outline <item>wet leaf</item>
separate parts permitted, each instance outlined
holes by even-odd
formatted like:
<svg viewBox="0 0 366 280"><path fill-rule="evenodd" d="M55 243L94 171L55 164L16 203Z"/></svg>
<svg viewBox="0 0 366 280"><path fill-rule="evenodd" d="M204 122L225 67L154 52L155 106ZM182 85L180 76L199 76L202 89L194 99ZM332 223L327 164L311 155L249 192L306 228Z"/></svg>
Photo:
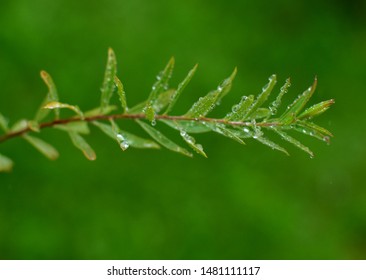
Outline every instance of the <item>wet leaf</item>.
<svg viewBox="0 0 366 280"><path fill-rule="evenodd" d="M177 121L173 121L172 124L173 128L179 131L183 139L194 151L207 158L207 156L204 151L202 145L197 143L196 142L195 138L188 134L180 124L181 123Z"/></svg>
<svg viewBox="0 0 366 280"><path fill-rule="evenodd" d="M115 137L115 139L118 143L120 147L123 151L126 151L129 147L130 145L129 141L126 136L121 133L120 129L116 123L115 123L113 119L110 119L112 130Z"/></svg>
<svg viewBox="0 0 366 280"><path fill-rule="evenodd" d="M127 139L129 145L134 148L145 149L159 149L160 147L158 144L151 140L142 138L131 133L125 131L119 130L119 133L126 139ZM111 125L106 124L99 122L95 121L92 123L96 126L103 132L108 136L114 140L116 140L116 135L114 131L113 130Z"/></svg>
<svg viewBox="0 0 366 280"><path fill-rule="evenodd" d="M104 79L103 84L101 90L101 113L105 113L105 111L104 111L109 105L110 100L113 94L113 92L115 87L114 80L115 75L116 77L117 69L117 64L116 57L114 51L110 48L109 47L108 54L107 63L105 71Z"/></svg>
<svg viewBox="0 0 366 280"><path fill-rule="evenodd" d="M269 118L267 117L271 116L271 112L270 109L264 108L259 108L252 114L252 118L257 120L265 118Z"/></svg>
<svg viewBox="0 0 366 280"><path fill-rule="evenodd" d="M327 110L328 110L331 105L334 104L334 99L332 99L330 100L324 101L314 105L307 109L297 117L300 119L305 120L311 119L323 113Z"/></svg>
<svg viewBox="0 0 366 280"><path fill-rule="evenodd" d="M27 134L21 136L26 140L32 145L45 156L50 159L53 160L57 159L59 155L58 151L52 146L43 140Z"/></svg>
<svg viewBox="0 0 366 280"><path fill-rule="evenodd" d="M287 93L288 89L291 85L291 83L290 78L288 78L283 86L281 87L280 92L276 98L277 99L273 102L269 108L272 115L278 114L277 113L277 111L281 104L282 99L283 95Z"/></svg>
<svg viewBox="0 0 366 280"><path fill-rule="evenodd" d="M202 97L200 97L198 101L194 103L194 104L190 109L185 115L185 116L195 118L204 117L218 105L223 97L229 92L232 86L232 83L236 75L237 70L236 67L231 75L231 76L226 79L220 84L216 90L209 92L206 96Z"/></svg>
<svg viewBox="0 0 366 280"><path fill-rule="evenodd" d="M326 129L315 124L310 122L300 121L298 121L296 125L295 124L294 129L302 133L316 138L320 140L324 141L329 144L330 142L330 137L333 137L332 133L331 133Z"/></svg>
<svg viewBox="0 0 366 280"><path fill-rule="evenodd" d="M115 82L117 89L117 93L118 93L121 104L122 107L124 112L127 112L128 110L127 104L125 90L124 92L124 87L122 83L119 79L119 78L115 76Z"/></svg>
<svg viewBox="0 0 366 280"><path fill-rule="evenodd" d="M248 96L250 97L244 96L243 96L240 102L232 107L232 111L225 116L225 120L226 119L230 121L241 121L244 119L248 112L250 107L254 101L254 96L252 95Z"/></svg>
<svg viewBox="0 0 366 280"><path fill-rule="evenodd" d="M256 137L252 137L256 140L268 146L272 149L280 151L286 154L287 155L289 155L287 151L282 147L270 140L262 136L258 136Z"/></svg>
<svg viewBox="0 0 366 280"><path fill-rule="evenodd" d="M75 132L69 131L68 133L71 139L73 144L79 149L80 149L88 160L94 160L96 159L96 155L94 151L90 146L85 140L84 138L77 133Z"/></svg>
<svg viewBox="0 0 366 280"><path fill-rule="evenodd" d="M84 119L84 116L82 112L78 106L68 105L70 104L61 103L56 101L52 101L44 105L43 109L49 109L51 110L55 109L59 109L64 108L69 109L73 111L78 115L79 115L81 119Z"/></svg>
<svg viewBox="0 0 366 280"><path fill-rule="evenodd" d="M166 148L172 151L191 157L193 155L192 154L172 141L162 134L162 133L151 126L139 120L135 120L153 139Z"/></svg>
<svg viewBox="0 0 366 280"><path fill-rule="evenodd" d="M211 131L211 129L207 127L204 123L196 121L179 121L179 123L180 127L188 133L203 133ZM175 129L180 130L176 125L175 121L163 119L160 119L160 121Z"/></svg>
<svg viewBox="0 0 366 280"><path fill-rule="evenodd" d="M289 135L283 131L280 131L282 130L275 128L270 129L275 132L281 136L281 138L297 147L298 148L304 151L310 155L310 157L314 157L314 155L312 151L307 147L304 145L299 141Z"/></svg>
<svg viewBox="0 0 366 280"><path fill-rule="evenodd" d="M146 119L150 121L151 122L153 122L155 118L155 112L152 106L153 105L150 105L145 108L145 113Z"/></svg>
<svg viewBox="0 0 366 280"><path fill-rule="evenodd" d="M152 90L149 96L147 104L152 102L157 98L160 93L165 91L168 89L169 85L170 84L168 84L173 72L175 61L174 57L172 57L169 61L167 65L165 66L164 70L160 72L157 76L157 80L154 84L152 88Z"/></svg>
<svg viewBox="0 0 366 280"><path fill-rule="evenodd" d="M9 158L1 154L0 155L0 172L10 172L12 170L13 166L13 161Z"/></svg>
<svg viewBox="0 0 366 280"><path fill-rule="evenodd" d="M201 144L196 143L196 141L193 137L183 130L181 130L180 134L184 140L194 151L203 156L207 158L207 156L205 153Z"/></svg>
<svg viewBox="0 0 366 280"><path fill-rule="evenodd" d="M262 91L258 96L249 109L246 115L243 119L243 120L247 119L251 119L259 107L266 101L277 81L276 80L276 75L271 75L273 76L269 77L269 81L267 85L265 85L262 89Z"/></svg>
<svg viewBox="0 0 366 280"><path fill-rule="evenodd" d="M284 113L280 118L280 120L283 124L287 124L292 123L294 119L304 107L309 100L313 94L316 88L317 83L317 79L315 79L313 85L310 87L302 94L290 105L288 106L286 111Z"/></svg>
<svg viewBox="0 0 366 280"><path fill-rule="evenodd" d="M179 84L177 89L171 97L170 99L170 103L167 109L164 114L168 114L172 109L174 106L180 95L188 84L194 75L197 69L198 65L197 63L189 72L188 74L183 81Z"/></svg>

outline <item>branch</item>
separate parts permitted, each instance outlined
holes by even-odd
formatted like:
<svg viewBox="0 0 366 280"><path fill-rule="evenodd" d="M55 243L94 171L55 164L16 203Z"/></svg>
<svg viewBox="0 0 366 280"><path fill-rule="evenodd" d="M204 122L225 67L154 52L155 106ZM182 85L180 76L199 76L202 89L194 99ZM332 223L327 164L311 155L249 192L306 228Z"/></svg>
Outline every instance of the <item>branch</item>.
<svg viewBox="0 0 366 280"><path fill-rule="evenodd" d="M75 117L64 119L59 119L39 124L39 129L50 128L59 125L82 121L87 122L91 122L99 120L105 120L128 119L146 119L146 114L129 114L125 113L123 114L101 115L97 115L83 118L79 117ZM155 115L155 119L158 120L185 121L201 122L214 123L220 123L233 126L242 126L253 127L253 123L251 122L230 121L223 119L201 117L199 118L194 118L182 116ZM10 132L6 134L0 136L0 143L4 142L12 138L18 137L34 130L30 126L26 126L28 127L19 130ZM271 122L263 122L256 124L256 126L263 127L272 127L279 126L281 123Z"/></svg>
<svg viewBox="0 0 366 280"><path fill-rule="evenodd" d="M95 152L81 135L89 133L89 124L94 125L119 144L120 148L124 151L130 147L156 149L162 146L170 150L188 156L193 156L189 151L175 143L154 127L157 121L162 122L179 132L184 142L193 150L202 156L207 157L202 145L198 144L192 134L214 132L245 145L244 139L251 138L273 149L288 154L286 149L266 137L265 132L269 132L277 134L284 140L304 151L313 157L313 152L294 137L289 135L287 131L296 131L329 143L330 139L333 135L326 129L315 124L312 120L326 111L334 103L333 99L321 102L305 109L316 88L317 80L288 106L282 114L278 114L283 97L292 83L287 79L277 96L269 105L265 105L277 81L276 75L269 76L268 84L264 86L258 95L242 96L239 102L233 106L231 111L221 118L206 117L220 104L223 97L231 90L237 69L215 89L197 100L185 114L178 116L169 114L196 71L197 65L192 68L176 89L170 87L169 82L174 68L175 60L171 58L165 68L160 72L146 100L132 108L128 107L123 84L117 76L117 61L113 50L109 48L107 63L101 93L101 102L99 107L86 113L82 112L78 106L59 102L59 96L54 81L47 72L41 70L41 76L48 89L47 95L36 114L34 119L17 121L10 129L7 120L0 112L0 127L5 133L0 138L0 144L15 137L21 137L50 159L58 158L58 152L54 147L40 139L31 135L32 132L39 132L45 128L56 128L67 132L73 144L90 160L96 159ZM152 139L142 138L119 128L117 121L123 119L133 119ZM0 171L10 171L13 165L10 159L0 154ZM114 93L118 94L122 109L122 113L109 114L118 107L109 103ZM76 115L70 118L60 118L61 109L72 110ZM45 123L44 119L53 111L54 119Z"/></svg>

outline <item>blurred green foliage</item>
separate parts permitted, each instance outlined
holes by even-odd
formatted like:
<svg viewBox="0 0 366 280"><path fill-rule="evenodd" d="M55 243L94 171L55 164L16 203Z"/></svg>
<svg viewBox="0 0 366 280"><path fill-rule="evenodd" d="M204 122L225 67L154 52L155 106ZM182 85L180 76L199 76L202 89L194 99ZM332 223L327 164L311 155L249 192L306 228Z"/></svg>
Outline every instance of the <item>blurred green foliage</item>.
<svg viewBox="0 0 366 280"><path fill-rule="evenodd" d="M313 159L288 145L292 157L287 157L251 140L245 147L222 137L211 134L197 136L197 140L204 145L209 158L186 158L168 151L150 151L130 150L124 152L95 128L87 139L97 152L97 161L89 162L73 147L64 132L49 130L43 133L45 139L57 147L61 155L58 161L51 162L41 156L20 138L1 144L0 153L11 156L16 164L13 173L0 175L0 259L348 259L366 259L366 189L364 183L366 156L364 118L366 59L366 6L364 1L289 1L221 1L196 0L176 1L160 0L156 1L138 0L131 1L5 0L0 2L0 111L13 121L23 117L31 118L47 92L38 72L43 68L53 75L62 102L79 105L83 111L99 105L107 48L114 47L120 65L118 74L124 84L129 104L136 104L146 98L158 72L173 54L177 60L173 81L177 85L196 62L200 64L195 76L172 113L184 113L197 98L212 89L237 66L238 74L231 91L215 114L226 113L241 95L257 94L272 73L276 73L280 83L290 76L293 84L285 99L292 100L312 83L314 76L318 76L318 87L312 103L334 98L337 104L317 121L336 135L329 146L300 135L303 142L311 145L317 157ZM130 122L124 121L119 126L131 128ZM136 134L144 135L143 130L134 127Z"/></svg>

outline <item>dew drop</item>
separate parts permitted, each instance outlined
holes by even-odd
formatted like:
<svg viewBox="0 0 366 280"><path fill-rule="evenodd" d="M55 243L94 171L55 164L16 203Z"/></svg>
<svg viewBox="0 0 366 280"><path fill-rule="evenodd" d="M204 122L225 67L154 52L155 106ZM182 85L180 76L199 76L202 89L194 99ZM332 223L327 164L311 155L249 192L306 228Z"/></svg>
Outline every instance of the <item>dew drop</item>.
<svg viewBox="0 0 366 280"><path fill-rule="evenodd" d="M120 148L124 151L128 149L129 147L129 143L126 141L124 141L120 143Z"/></svg>
<svg viewBox="0 0 366 280"><path fill-rule="evenodd" d="M151 125L154 126L156 125L156 120L154 118L151 122Z"/></svg>
<svg viewBox="0 0 366 280"><path fill-rule="evenodd" d="M235 113L239 110L239 105L234 105L232 108L232 112Z"/></svg>

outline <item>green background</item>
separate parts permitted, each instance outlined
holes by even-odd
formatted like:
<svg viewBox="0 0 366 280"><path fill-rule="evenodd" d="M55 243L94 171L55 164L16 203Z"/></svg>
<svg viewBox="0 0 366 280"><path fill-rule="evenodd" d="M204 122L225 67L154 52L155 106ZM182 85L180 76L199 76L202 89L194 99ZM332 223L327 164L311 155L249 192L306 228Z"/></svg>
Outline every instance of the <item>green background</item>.
<svg viewBox="0 0 366 280"><path fill-rule="evenodd" d="M316 153L315 159L284 143L292 155L288 157L250 139L245 147L215 134L196 135L210 157L206 160L197 155L192 159L167 151L129 150L123 153L116 144L94 128L87 140L96 149L98 160L89 163L73 146L64 132L44 130L41 136L58 148L61 157L52 163L19 138L1 144L0 151L15 161L14 172L0 175L0 259L366 259L366 196L365 175L366 158L364 114L366 65L366 6L364 1L233 1L185 0L84 1L66 0L6 0L0 2L0 111L13 122L21 118L32 118L47 91L38 73L43 69L51 73L57 85L61 101L78 105L85 110L98 106L108 46L113 47L118 57L119 76L124 83L129 104L136 104L147 97L156 76L173 54L177 60L172 85L176 86L194 64L199 63L198 71L174 110L174 114L184 113L196 99L211 90L237 66L238 74L231 92L212 116L222 116L242 95L257 94L272 73L278 74L277 92L287 77L291 77L293 85L284 101L289 102L310 85L317 74L319 84L312 103L335 98L336 104L316 121L331 130L335 135L330 146L312 138L297 136ZM143 136L143 131L125 120L119 124ZM164 125L156 126L178 141L179 136Z"/></svg>

